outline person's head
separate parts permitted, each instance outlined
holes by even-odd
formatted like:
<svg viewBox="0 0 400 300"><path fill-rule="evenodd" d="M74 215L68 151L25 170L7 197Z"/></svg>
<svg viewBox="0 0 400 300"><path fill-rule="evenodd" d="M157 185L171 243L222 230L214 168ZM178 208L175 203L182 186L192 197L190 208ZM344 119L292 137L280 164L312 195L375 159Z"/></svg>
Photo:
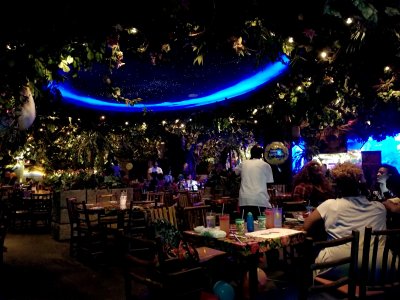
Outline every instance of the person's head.
<svg viewBox="0 0 400 300"><path fill-rule="evenodd" d="M378 170L377 175L377 181L381 183L386 183L387 180L391 177L399 177L399 173L395 167L388 164L382 164Z"/></svg>
<svg viewBox="0 0 400 300"><path fill-rule="evenodd" d="M258 159L262 158L263 152L263 148L259 145L257 144L253 146L250 151L251 157L251 159Z"/></svg>
<svg viewBox="0 0 400 300"><path fill-rule="evenodd" d="M337 189L341 196L357 196L366 192L366 185L364 176L363 171L360 167L352 163L347 162L337 164L332 170L333 179L336 184Z"/></svg>
<svg viewBox="0 0 400 300"><path fill-rule="evenodd" d="M383 164L378 170L377 177L377 181L381 183L386 183L386 187L390 190L393 195L398 197L400 194L400 175L396 167L393 166L388 164Z"/></svg>
<svg viewBox="0 0 400 300"><path fill-rule="evenodd" d="M311 161L307 163L303 166L303 167L294 177L294 184L296 185L300 183L307 183L318 184L318 185L322 184L325 178L324 175L322 165L317 161Z"/></svg>

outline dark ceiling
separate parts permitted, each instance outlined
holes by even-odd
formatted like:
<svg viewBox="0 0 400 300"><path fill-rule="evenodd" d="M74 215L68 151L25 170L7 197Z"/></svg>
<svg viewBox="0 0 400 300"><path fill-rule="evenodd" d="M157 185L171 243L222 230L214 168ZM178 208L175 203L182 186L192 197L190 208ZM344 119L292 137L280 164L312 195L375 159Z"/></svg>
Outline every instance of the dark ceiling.
<svg viewBox="0 0 400 300"><path fill-rule="evenodd" d="M265 15L273 23L280 18L281 22L281 30L295 20L293 10L287 11L282 3L264 3L265 1L234 1L223 0L217 1L207 0L197 1L183 0L181 1L142 1L144 2L94 4L71 1L55 4L32 2L20 4L8 0L4 5L4 11L7 11L7 18L2 18L0 31L1 35L12 40L22 38L39 47L44 44L58 44L69 38L88 38L103 42L114 29L113 25L134 26L144 34L127 38L120 36L121 49L124 53L124 66L110 72L109 65L96 64L90 72L80 72L79 77L71 81L76 88L85 95L113 100L111 87L118 87L127 99L140 98L144 101L170 101L205 96L235 83L260 70L254 54L243 57L235 53L227 40L230 34L238 34L244 21L255 15ZM192 64L195 56L184 33L180 32L187 22L204 25L206 29L208 48L212 50L206 52L203 65ZM160 43L172 41L175 43L169 53L164 53L163 60L154 64L150 64L150 55L160 53ZM145 54L139 55L130 51L145 40L149 47ZM298 8L294 0L292 7L294 11Z"/></svg>

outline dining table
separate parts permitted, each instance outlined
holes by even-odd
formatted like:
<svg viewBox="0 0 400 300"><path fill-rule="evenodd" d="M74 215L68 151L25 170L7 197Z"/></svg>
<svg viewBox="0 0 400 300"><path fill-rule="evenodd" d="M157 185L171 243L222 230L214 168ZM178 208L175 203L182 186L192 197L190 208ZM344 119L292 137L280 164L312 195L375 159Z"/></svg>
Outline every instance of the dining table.
<svg viewBox="0 0 400 300"><path fill-rule="evenodd" d="M249 276L249 293L250 299L256 299L258 291L258 273L259 255L273 249L280 249L293 246L297 244L303 243L306 238L306 233L303 229L301 223L297 222L288 225L284 224L283 228L271 228L258 230L250 233L246 231L244 235L238 235L234 224L231 224L229 235L224 237L214 237L211 231L207 230L201 231L195 229L184 231L185 236L192 239L199 239L208 246L234 255L238 255L245 259Z"/></svg>

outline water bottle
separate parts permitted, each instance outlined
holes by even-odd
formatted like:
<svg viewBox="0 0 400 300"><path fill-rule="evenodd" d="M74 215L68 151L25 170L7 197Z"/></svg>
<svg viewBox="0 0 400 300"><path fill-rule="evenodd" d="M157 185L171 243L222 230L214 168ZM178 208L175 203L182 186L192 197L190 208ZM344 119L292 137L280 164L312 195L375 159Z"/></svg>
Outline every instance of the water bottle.
<svg viewBox="0 0 400 300"><path fill-rule="evenodd" d="M251 212L248 212L247 217L247 232L254 232L254 220L253 216Z"/></svg>

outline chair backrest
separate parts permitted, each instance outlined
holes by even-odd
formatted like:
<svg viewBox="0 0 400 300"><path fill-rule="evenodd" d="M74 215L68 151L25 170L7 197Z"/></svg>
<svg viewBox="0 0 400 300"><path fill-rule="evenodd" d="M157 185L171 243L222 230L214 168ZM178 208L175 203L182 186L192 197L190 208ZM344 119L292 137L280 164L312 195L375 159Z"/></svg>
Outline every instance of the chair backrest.
<svg viewBox="0 0 400 300"><path fill-rule="evenodd" d="M350 299L354 299L356 294L356 281L358 266L359 236L359 231L353 230L351 235L336 239L325 241L316 241L311 243L311 247L312 247L308 253L310 258L314 254L326 248L336 247L350 243L350 255L345 257L319 263L313 262L309 265L308 281L308 294L317 294L325 292L336 291L347 293L347 297ZM347 274L343 274L341 277L333 279L325 279L323 275L318 275L313 278L315 272L324 270L330 268L337 268L344 267L348 265L348 270Z"/></svg>
<svg viewBox="0 0 400 300"><path fill-rule="evenodd" d="M192 206L191 197L190 199L189 192L187 191L179 191L178 194L177 203L178 207L182 208L185 207Z"/></svg>
<svg viewBox="0 0 400 300"><path fill-rule="evenodd" d="M211 210L211 206L209 205L202 205L200 206L184 207L183 210L183 222L182 229L185 230L192 230L196 227L198 226L202 226L206 227L206 213Z"/></svg>
<svg viewBox="0 0 400 300"><path fill-rule="evenodd" d="M29 202L29 210L33 213L46 213L50 215L51 215L52 209L53 195L50 191L49 193L31 193L31 199Z"/></svg>
<svg viewBox="0 0 400 300"><path fill-rule="evenodd" d="M111 193L112 194L97 194L96 197L96 204L97 202L110 201L117 201L116 195L115 195Z"/></svg>
<svg viewBox="0 0 400 300"><path fill-rule="evenodd" d="M142 201L142 189L139 187L134 187L132 190L132 201Z"/></svg>
<svg viewBox="0 0 400 300"><path fill-rule="evenodd" d="M160 219L168 220L173 226L178 227L178 223L177 222L175 206L172 206L168 207L158 207L150 208L149 211L150 217L150 221L154 221Z"/></svg>
<svg viewBox="0 0 400 300"><path fill-rule="evenodd" d="M161 202L163 205L164 201L164 192L156 192L148 191L147 194L146 201L149 201L154 202L154 206L157 207Z"/></svg>
<svg viewBox="0 0 400 300"><path fill-rule="evenodd" d="M365 230L362 254L360 278L359 284L360 292L360 298L378 294L389 294L395 289L400 290L400 259L399 255L400 251L400 229L374 230L370 227L366 227Z"/></svg>
<svg viewBox="0 0 400 300"><path fill-rule="evenodd" d="M70 224L71 230L71 234L73 234L73 230L79 230L80 227L86 222L84 213L83 213L82 209L78 211L78 205L83 204L75 197L67 197L66 200L67 208Z"/></svg>
<svg viewBox="0 0 400 300"><path fill-rule="evenodd" d="M124 234L131 236L139 237L144 236L147 230L148 222L147 216L147 212L143 208L134 206L134 202L132 200L130 203L130 207L128 213L128 219L126 227L124 229Z"/></svg>

